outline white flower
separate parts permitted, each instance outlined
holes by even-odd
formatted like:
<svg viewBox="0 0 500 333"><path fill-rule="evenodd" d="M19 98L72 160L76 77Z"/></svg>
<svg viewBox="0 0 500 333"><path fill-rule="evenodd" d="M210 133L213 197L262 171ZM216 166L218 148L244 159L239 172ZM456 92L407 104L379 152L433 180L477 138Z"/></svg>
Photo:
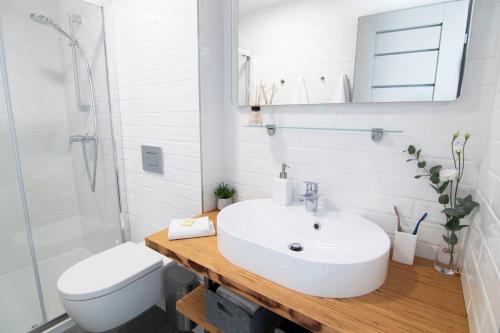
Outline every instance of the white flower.
<svg viewBox="0 0 500 333"><path fill-rule="evenodd" d="M457 179L458 175L458 170L453 168L449 169L442 169L439 173L439 177L441 182L453 181Z"/></svg>
<svg viewBox="0 0 500 333"><path fill-rule="evenodd" d="M453 151L457 154L461 154L464 148L464 144L461 140L457 140L453 142Z"/></svg>

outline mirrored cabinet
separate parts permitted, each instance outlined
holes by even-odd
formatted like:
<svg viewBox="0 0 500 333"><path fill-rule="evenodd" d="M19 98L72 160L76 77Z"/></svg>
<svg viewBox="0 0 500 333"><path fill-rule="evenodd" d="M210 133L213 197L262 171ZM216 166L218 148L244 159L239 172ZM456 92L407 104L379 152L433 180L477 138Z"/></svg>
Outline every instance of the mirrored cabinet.
<svg viewBox="0 0 500 333"><path fill-rule="evenodd" d="M233 49L233 85L238 85L232 100L240 106L250 105L256 92L261 91L265 96L262 104L275 105L421 101L449 101L457 99L461 94L463 70L466 58L471 2L467 0L448 1L410 0L385 0L381 1L359 0L296 0L292 1L276 0L235 0L234 21L233 26L235 38Z"/></svg>

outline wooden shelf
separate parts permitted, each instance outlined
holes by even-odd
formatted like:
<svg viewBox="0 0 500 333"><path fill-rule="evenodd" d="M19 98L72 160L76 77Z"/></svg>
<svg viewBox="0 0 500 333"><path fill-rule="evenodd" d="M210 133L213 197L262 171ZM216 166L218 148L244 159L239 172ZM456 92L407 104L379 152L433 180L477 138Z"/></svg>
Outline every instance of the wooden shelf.
<svg viewBox="0 0 500 333"><path fill-rule="evenodd" d="M464 301L459 278L443 276L434 270L432 261L417 257L413 266L406 265L390 261L388 275L384 285L374 292L363 296L344 299L326 298L307 295L291 290L234 265L227 261L217 249L217 236L180 240L168 241L167 230L163 230L146 238L146 245L209 279L314 332L328 333L351 332L383 332L468 333L468 327ZM203 327L208 324L204 321L203 290L202 289L180 301L179 311ZM217 212L206 214L216 223ZM189 300L192 304L182 304Z"/></svg>
<svg viewBox="0 0 500 333"><path fill-rule="evenodd" d="M176 306L177 311L193 321L207 331L211 333L223 333L219 330L216 327L209 323L205 319L204 296L204 287L205 286L201 285L181 299L177 301Z"/></svg>

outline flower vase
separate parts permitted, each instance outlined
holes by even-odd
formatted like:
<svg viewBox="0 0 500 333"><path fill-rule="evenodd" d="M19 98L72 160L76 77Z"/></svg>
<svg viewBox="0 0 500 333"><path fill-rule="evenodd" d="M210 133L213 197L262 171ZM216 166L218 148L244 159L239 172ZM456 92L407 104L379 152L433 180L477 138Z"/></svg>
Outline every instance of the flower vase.
<svg viewBox="0 0 500 333"><path fill-rule="evenodd" d="M455 232L447 231L443 236L443 237L436 252L434 267L437 271L445 275L453 276L459 273L459 267L458 267L460 251L458 243L458 238ZM445 239L449 239L454 236L456 240L457 238L457 243L453 245Z"/></svg>

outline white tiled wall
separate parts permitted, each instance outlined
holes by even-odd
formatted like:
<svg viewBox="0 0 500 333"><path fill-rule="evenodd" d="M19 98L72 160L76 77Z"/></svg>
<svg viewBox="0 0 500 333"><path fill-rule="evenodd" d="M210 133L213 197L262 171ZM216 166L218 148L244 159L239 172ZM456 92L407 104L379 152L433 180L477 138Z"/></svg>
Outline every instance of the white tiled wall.
<svg viewBox="0 0 500 333"><path fill-rule="evenodd" d="M466 183L467 191L472 191L476 183L482 136L487 120L490 99L494 90L495 77L491 72L491 43L493 36L487 37L473 30L468 65L466 70L463 95L458 101L438 103L409 103L297 106L282 106L264 110L264 122L290 126L355 128L370 128L377 127L403 130L404 134L387 134L381 143L372 143L369 133L336 132L278 129L274 137L269 137L264 129L244 128L248 121L248 108L234 108L231 103L231 87L226 85L226 102L224 116L224 179L237 187L239 200L261 197L270 197L272 193L272 180L278 176L281 162L287 162L291 167L288 175L297 182L295 194L303 191L300 181L309 180L319 181L323 204L356 212L374 221L392 235L395 228L393 206L397 204L402 214L404 228L413 228L418 218L425 212L429 213L426 223L421 226L417 251L417 255L433 258L435 248L441 239L443 218L435 194L425 182L412 179L417 170L416 165L405 163L406 157L402 152L410 143L423 148L425 156L430 163L437 162L450 165L449 143L452 133L458 130L471 132L473 136L471 141ZM228 83L231 76L231 22L225 20L225 77ZM492 13L477 8L474 21L475 26L486 25ZM230 1L226 0L226 16L230 15Z"/></svg>
<svg viewBox="0 0 500 333"><path fill-rule="evenodd" d="M197 1L151 0L142 1L128 0L111 0L111 6L114 22L114 30L123 144L119 149L125 162L125 174L131 239L137 241L167 225L172 217L192 216L201 212L202 208L201 178L198 52ZM164 157L164 175L159 175L142 171L140 145L162 146Z"/></svg>
<svg viewBox="0 0 500 333"><path fill-rule="evenodd" d="M217 205L214 190L223 175L221 164L223 156L223 145L222 124L224 85L223 78L224 74L223 37L223 3L219 0L201 0L199 4L199 29L200 90L200 106L202 161L203 208L205 212L215 209Z"/></svg>
<svg viewBox="0 0 500 333"><path fill-rule="evenodd" d="M100 7L78 0L66 0L61 5L61 17L57 20L69 31L68 13L72 13L81 17L82 23L73 23L73 34L78 40L90 62L93 81L97 115L99 136L99 144L96 189L94 193L90 191L88 180L83 158L82 149L79 144L72 145L71 154L72 159L83 238L83 246L93 253L98 253L110 247L120 240L121 231L120 226L119 206L115 167L113 156L113 147L111 125L110 103L108 93L108 84L106 72L106 67L103 19ZM89 112L78 112L77 107L71 50L64 40L62 49L63 55L62 60L65 72L66 104L67 116L70 126L70 135L89 133L93 133L93 115ZM77 61L79 65L79 77L81 97L81 104L91 105L90 93L86 70L78 53ZM92 156L94 148L90 145L87 155ZM92 167L93 159L90 157L88 165Z"/></svg>
<svg viewBox="0 0 500 333"><path fill-rule="evenodd" d="M469 231L469 235L465 250L465 258L462 273L462 281L471 332L491 333L500 331L500 156L500 37L499 33L500 29L500 1L481 1L477 7L477 14L483 14L486 18L475 32L483 36L483 42L487 48L485 52L476 56L490 59L491 80L496 80L496 84L489 108L488 123L485 129L479 168L478 184L475 196L481 206L474 218L472 226ZM488 39L484 36L495 36L495 38Z"/></svg>

